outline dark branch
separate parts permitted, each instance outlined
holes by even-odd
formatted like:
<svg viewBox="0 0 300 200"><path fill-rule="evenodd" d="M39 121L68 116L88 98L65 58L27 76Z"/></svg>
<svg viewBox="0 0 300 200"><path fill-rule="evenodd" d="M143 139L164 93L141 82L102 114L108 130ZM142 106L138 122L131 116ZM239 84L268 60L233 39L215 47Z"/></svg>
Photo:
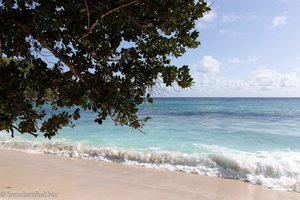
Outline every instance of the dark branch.
<svg viewBox="0 0 300 200"><path fill-rule="evenodd" d="M87 16L88 24L87 23L88 30L90 27L90 15L89 8L87 4L87 2L88 1L84 0L87 12Z"/></svg>
<svg viewBox="0 0 300 200"><path fill-rule="evenodd" d="M80 40L85 38L92 33L95 28L98 24L100 20L109 15L112 14L112 13L129 6L133 4L139 3L138 2L138 0L135 0L126 4L124 4L120 6L110 10L107 12L101 15L92 25L89 29L88 32L81 37Z"/></svg>
<svg viewBox="0 0 300 200"><path fill-rule="evenodd" d="M51 53L65 64L72 72L81 82L87 86L85 81L81 76L73 65L72 63L65 59L52 47L44 40L42 39L37 40L41 43L44 48L48 49Z"/></svg>
<svg viewBox="0 0 300 200"><path fill-rule="evenodd" d="M37 137L39 135L32 132L24 132L22 131L17 127L13 125L10 126L15 129L19 132L23 134L26 133L27 133L34 136L35 137ZM13 129L9 129L12 131L12 137L14 137L14 134Z"/></svg>
<svg viewBox="0 0 300 200"><path fill-rule="evenodd" d="M0 64L2 64L2 44L1 35L0 38Z"/></svg>
<svg viewBox="0 0 300 200"><path fill-rule="evenodd" d="M37 40L42 44L43 47L49 50L52 54L66 65L71 71L79 80L79 81L83 83L85 87L90 89L92 91L99 97L101 96L99 92L93 87L89 87L89 86L85 81L81 75L80 75L76 69L73 64L64 58L52 47L44 40L42 39Z"/></svg>
<svg viewBox="0 0 300 200"><path fill-rule="evenodd" d="M131 21L136 25L147 33L151 35L155 35L158 36L160 35L149 30L140 24L134 19L130 18L130 22Z"/></svg>

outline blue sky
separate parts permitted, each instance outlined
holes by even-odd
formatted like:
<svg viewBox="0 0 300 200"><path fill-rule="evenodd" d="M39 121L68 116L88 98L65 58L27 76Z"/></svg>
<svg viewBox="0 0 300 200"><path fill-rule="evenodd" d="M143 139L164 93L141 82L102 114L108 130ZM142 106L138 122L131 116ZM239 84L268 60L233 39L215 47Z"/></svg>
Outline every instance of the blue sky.
<svg viewBox="0 0 300 200"><path fill-rule="evenodd" d="M174 63L179 65L188 64L195 79L195 85L190 89L181 90L176 87L164 89L159 94L163 96L207 96L228 97L232 96L279 97L288 97L293 96L300 97L300 0L215 0L212 6L212 11L196 24L200 32L201 47L188 51L185 55L173 61Z"/></svg>

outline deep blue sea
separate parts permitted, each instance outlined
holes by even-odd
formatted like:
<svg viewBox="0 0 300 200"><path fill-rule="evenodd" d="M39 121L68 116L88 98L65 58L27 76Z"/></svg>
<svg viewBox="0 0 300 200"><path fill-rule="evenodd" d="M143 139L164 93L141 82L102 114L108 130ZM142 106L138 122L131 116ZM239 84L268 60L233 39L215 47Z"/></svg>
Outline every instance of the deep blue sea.
<svg viewBox="0 0 300 200"><path fill-rule="evenodd" d="M66 156L124 163L125 164L179 171L211 176L216 176L241 180L280 190L300 192L300 98L156 98L153 104L146 103L140 106L140 116L151 116L152 120L147 123L142 132L127 127L115 126L111 121L107 121L101 126L94 123L95 113L87 111L81 114L81 119L75 122L76 126L72 128L65 128L55 137L51 140L41 138L37 139L30 136L19 136L13 140L7 133L0 132L0 147L7 148L20 149L31 152L51 153Z"/></svg>

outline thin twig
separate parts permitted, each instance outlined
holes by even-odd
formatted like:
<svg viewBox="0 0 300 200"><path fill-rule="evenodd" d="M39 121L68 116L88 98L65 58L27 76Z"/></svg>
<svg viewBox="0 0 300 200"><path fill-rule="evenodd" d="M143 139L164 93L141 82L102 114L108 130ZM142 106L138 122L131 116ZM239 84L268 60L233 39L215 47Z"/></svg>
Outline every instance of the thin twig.
<svg viewBox="0 0 300 200"><path fill-rule="evenodd" d="M90 28L90 15L89 8L87 4L87 2L88 1L84 0L87 12L87 17L88 23L87 26L89 30Z"/></svg>
<svg viewBox="0 0 300 200"><path fill-rule="evenodd" d="M136 25L146 32L147 33L151 35L154 35L159 36L159 34L153 32L147 29L136 21L135 19L130 18L130 22L131 21Z"/></svg>
<svg viewBox="0 0 300 200"><path fill-rule="evenodd" d="M85 34L79 39L81 40L83 39L92 33L95 28L98 24L100 20L109 15L123 8L130 6L130 5L138 3L138 0L135 0L126 4L124 4L120 6L110 10L107 12L101 15L100 16L91 26L86 34Z"/></svg>
<svg viewBox="0 0 300 200"><path fill-rule="evenodd" d="M146 131L145 133L141 128L138 128L137 130L144 134L145 135L146 135Z"/></svg>
<svg viewBox="0 0 300 200"><path fill-rule="evenodd" d="M206 6L210 8L210 6L211 8L213 4L214 6L215 1L213 1L210 5Z"/></svg>
<svg viewBox="0 0 300 200"><path fill-rule="evenodd" d="M2 64L2 41L0 36L0 64Z"/></svg>
<svg viewBox="0 0 300 200"><path fill-rule="evenodd" d="M213 6L215 2L214 0L210 5L206 6L211 9L212 5ZM205 13L203 14L205 15L209 14L211 10Z"/></svg>

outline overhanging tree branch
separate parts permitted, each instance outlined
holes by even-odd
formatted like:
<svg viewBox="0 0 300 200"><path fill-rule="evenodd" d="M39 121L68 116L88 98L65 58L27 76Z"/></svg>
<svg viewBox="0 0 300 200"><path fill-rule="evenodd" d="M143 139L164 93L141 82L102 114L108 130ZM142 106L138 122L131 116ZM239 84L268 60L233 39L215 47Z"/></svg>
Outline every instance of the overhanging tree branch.
<svg viewBox="0 0 300 200"><path fill-rule="evenodd" d="M51 53L65 64L71 71L79 80L79 81L83 83L85 87L89 89L93 92L99 97L101 96L99 92L94 87L90 87L83 78L80 74L76 69L72 63L65 59L51 46L44 40L40 39L37 40L42 44L43 47L48 49Z"/></svg>
<svg viewBox="0 0 300 200"><path fill-rule="evenodd" d="M139 3L138 2L138 0L134 0L134 1L127 3L113 9L112 9L105 13L100 16L91 26L92 27L87 27L89 28L88 32L81 37L80 40L85 38L92 33L95 28L99 22L100 20L109 15L112 14L112 13L129 6L133 4Z"/></svg>
<svg viewBox="0 0 300 200"><path fill-rule="evenodd" d="M37 35L36 39L42 46L50 51L53 55L64 63L71 71L80 81L81 82L88 88L89 88L87 83L86 82L78 72L72 63L67 60L60 55L52 46L47 43L46 39L42 38L38 36ZM25 24L17 23L17 24L21 30L22 30L25 32L30 33L30 27L29 27ZM99 94L99 92L95 90L93 90L98 96Z"/></svg>
<svg viewBox="0 0 300 200"><path fill-rule="evenodd" d="M86 82L85 81L78 72L72 63L65 59L52 47L44 40L40 39L37 40L41 43L44 48L48 49L51 53L65 64L71 71L81 82L87 86Z"/></svg>

